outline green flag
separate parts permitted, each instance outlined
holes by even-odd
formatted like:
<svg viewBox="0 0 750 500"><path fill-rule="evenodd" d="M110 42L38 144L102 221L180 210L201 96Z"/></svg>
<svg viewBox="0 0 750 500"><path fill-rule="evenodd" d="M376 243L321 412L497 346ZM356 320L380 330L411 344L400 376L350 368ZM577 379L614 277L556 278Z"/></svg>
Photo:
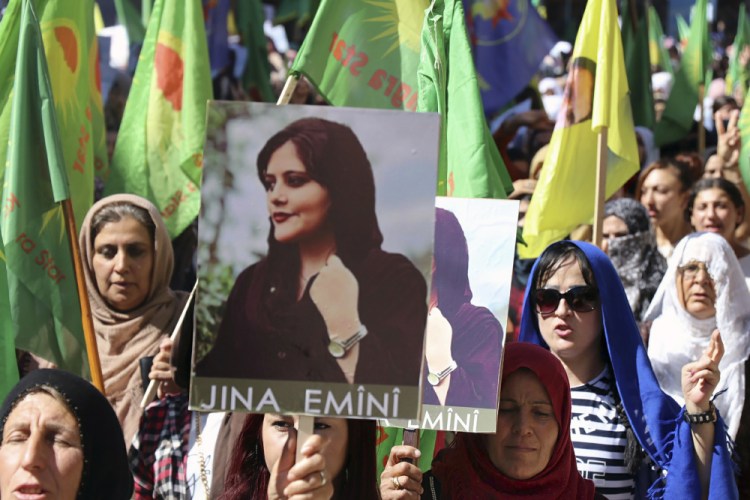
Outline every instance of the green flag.
<svg viewBox="0 0 750 500"><path fill-rule="evenodd" d="M609 197L639 170L638 154L625 69L622 42L617 21L617 11L614 0L588 1L579 29L571 56L570 70L565 87L563 104L558 116L544 164L526 215L522 237L529 245L517 247L520 258L538 257L549 244L562 239L578 225L590 223L594 214L596 189L595 184L598 152L597 147L598 132L607 127L607 164L605 198Z"/></svg>
<svg viewBox="0 0 750 500"><path fill-rule="evenodd" d="M376 447L377 465L376 477L380 478L380 476L384 469L392 447L397 445L401 445L403 441L403 428L385 427L378 425L377 430ZM419 430L419 448L422 453L418 461L418 467L424 472L428 471L431 467L435 452L435 448L438 434L437 431L427 430Z"/></svg>
<svg viewBox="0 0 750 500"><path fill-rule="evenodd" d="M282 24L294 22L296 27L303 28L309 24L315 16L321 2L320 0L279 0L274 20L274 24Z"/></svg>
<svg viewBox="0 0 750 500"><path fill-rule="evenodd" d="M747 189L750 190L750 98L745 98L738 122L741 136L741 149L739 161L741 175Z"/></svg>
<svg viewBox="0 0 750 500"><path fill-rule="evenodd" d="M707 9L707 0L698 0L696 4L687 44L679 70L675 73L675 80L660 121L656 125L654 133L656 144L660 146L679 140L688 134L693 124L693 118L698 99L698 93L699 85L704 84L706 72L710 66L710 57L711 51L708 38Z"/></svg>
<svg viewBox="0 0 750 500"><path fill-rule="evenodd" d="M207 43L200 0L156 0L150 15L150 21L120 128L110 170L110 176L105 187L105 194L125 192L139 195L150 200L158 207L172 239L180 234L198 215L200 204L200 187L206 119L206 103L212 96L212 92Z"/></svg>
<svg viewBox="0 0 750 500"><path fill-rule="evenodd" d="M130 43L143 43L145 35L145 29L142 15L138 8L133 4L133 0L114 0L114 4L116 11L119 23L125 26Z"/></svg>
<svg viewBox="0 0 750 500"><path fill-rule="evenodd" d="M689 25L681 14L676 14L676 20L678 31L678 36L682 46L684 47L688 40L689 39L690 29Z"/></svg>
<svg viewBox="0 0 750 500"><path fill-rule="evenodd" d="M667 51L663 44L664 36L662 26L657 12L653 5L649 5L648 10L649 51L649 59L652 67L658 67L660 71L665 71L674 74L674 69Z"/></svg>
<svg viewBox="0 0 750 500"><path fill-rule="evenodd" d="M327 101L336 106L349 106L388 109L407 109L415 112L417 106L417 67L419 63L420 39L424 10L429 4L429 0L323 0L294 62L292 72L304 74Z"/></svg>
<svg viewBox="0 0 750 500"><path fill-rule="evenodd" d="M70 197L63 153L40 26L32 5L32 0L23 0L17 42L17 56L15 66L15 87L12 96L7 147L1 149L7 159L3 183L3 202L0 211L0 229L2 236L12 325L15 330L16 347L30 351L54 362L60 367L84 376L88 374L77 289L68 238L60 202Z"/></svg>
<svg viewBox="0 0 750 500"><path fill-rule="evenodd" d="M727 94L734 95L738 94L744 99L746 94L748 83L750 80L750 69L745 63L743 66L741 55L743 51L747 51L750 47L750 24L747 18L745 3L740 4L737 31L733 44L733 53L731 58L726 76Z"/></svg>
<svg viewBox="0 0 750 500"><path fill-rule="evenodd" d="M643 19L637 20L635 30L629 16L623 16L622 38L626 72L628 80L633 121L635 125L653 129L655 121L655 115L651 82L651 74L649 56L649 44L647 20Z"/></svg>
<svg viewBox="0 0 750 500"><path fill-rule="evenodd" d="M274 102L274 93L270 83L271 66L269 61L266 40L263 29L264 17L263 5L260 0L243 0L235 4L234 8L236 25L244 46L247 50L247 61L242 81L244 88L254 100L265 102Z"/></svg>
<svg viewBox="0 0 750 500"><path fill-rule="evenodd" d="M486 198L505 198L512 190L512 183L486 123L484 116L476 73L473 64L469 42L466 31L464 11L460 0L436 0L425 14L422 36L420 63L418 70L418 111L438 111L442 116L437 195Z"/></svg>

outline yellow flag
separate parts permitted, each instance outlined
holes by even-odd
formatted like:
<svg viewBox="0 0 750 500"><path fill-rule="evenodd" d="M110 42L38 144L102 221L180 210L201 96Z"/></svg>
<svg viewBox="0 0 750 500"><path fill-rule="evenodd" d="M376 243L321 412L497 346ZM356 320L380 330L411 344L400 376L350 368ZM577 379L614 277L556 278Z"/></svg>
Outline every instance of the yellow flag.
<svg viewBox="0 0 750 500"><path fill-rule="evenodd" d="M565 89L565 95L541 174L527 212L523 236L528 246L519 245L519 255L523 258L537 257L550 243L563 239L579 224L590 223L594 213L597 152L597 136L602 127L608 127L608 151L606 187L606 197L610 196L639 170L638 155L623 56L622 40L617 20L617 11L614 0L589 0L576 39Z"/></svg>

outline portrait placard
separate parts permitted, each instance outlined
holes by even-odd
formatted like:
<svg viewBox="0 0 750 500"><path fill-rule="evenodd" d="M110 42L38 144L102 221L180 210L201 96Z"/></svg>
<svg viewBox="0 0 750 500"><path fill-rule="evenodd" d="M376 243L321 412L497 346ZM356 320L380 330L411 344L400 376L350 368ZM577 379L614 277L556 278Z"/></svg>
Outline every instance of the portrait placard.
<svg viewBox="0 0 750 500"><path fill-rule="evenodd" d="M496 432L498 386L508 311L519 205L518 201L437 197L436 207L434 261L425 353L423 401L420 419L405 422L387 421L390 426L483 433Z"/></svg>
<svg viewBox="0 0 750 500"><path fill-rule="evenodd" d="M209 102L199 230L197 299L190 409L206 411L229 410L362 418L412 418L417 416L432 252L439 127L438 114L312 106L281 106L242 102Z"/></svg>

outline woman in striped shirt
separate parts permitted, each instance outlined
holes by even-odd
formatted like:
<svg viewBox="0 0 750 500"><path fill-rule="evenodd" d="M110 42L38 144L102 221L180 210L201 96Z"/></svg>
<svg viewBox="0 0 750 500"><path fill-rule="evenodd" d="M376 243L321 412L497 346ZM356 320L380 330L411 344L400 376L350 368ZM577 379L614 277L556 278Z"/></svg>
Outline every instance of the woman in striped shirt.
<svg viewBox="0 0 750 500"><path fill-rule="evenodd" d="M718 334L700 360L683 366L683 391L687 405L683 409L660 389L650 364L622 285L612 264L601 250L587 243L564 241L553 244L544 251L533 268L527 289L522 318L520 340L536 343L550 349L565 367L571 387L573 408L571 434L579 470L585 478L593 480L599 492L612 499L644 498L653 495L685 499L706 497L717 498L738 498L723 425L714 425L716 414L710 399L718 379L718 363L724 351Z"/></svg>

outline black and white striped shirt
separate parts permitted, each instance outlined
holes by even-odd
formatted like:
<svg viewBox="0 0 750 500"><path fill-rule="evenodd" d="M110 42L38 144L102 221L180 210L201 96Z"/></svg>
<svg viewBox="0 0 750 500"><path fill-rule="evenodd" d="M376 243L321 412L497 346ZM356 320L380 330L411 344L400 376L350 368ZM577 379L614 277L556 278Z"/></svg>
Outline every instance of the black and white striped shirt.
<svg viewBox="0 0 750 500"><path fill-rule="evenodd" d="M609 366L591 382L571 389L572 403L571 437L575 451L578 470L583 477L591 480L595 483L597 491L611 500L628 500L633 498L635 485L633 476L628 471L624 461L624 456L626 445L626 428L621 422L616 409L616 403L611 392L613 381Z"/></svg>

